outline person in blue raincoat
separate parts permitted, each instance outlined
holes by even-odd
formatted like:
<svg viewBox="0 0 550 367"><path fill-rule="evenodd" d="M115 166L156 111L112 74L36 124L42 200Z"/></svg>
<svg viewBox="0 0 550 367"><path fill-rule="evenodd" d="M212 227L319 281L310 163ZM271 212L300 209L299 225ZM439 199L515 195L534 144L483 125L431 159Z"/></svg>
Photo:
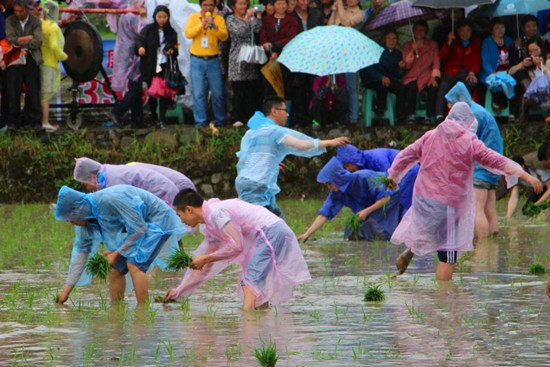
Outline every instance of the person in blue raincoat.
<svg viewBox="0 0 550 367"><path fill-rule="evenodd" d="M498 218L496 212L496 189L498 185L499 176L488 171L476 162L473 175L473 182L476 200L475 231L476 238L480 239L496 233L499 231ZM459 102L464 102L469 105L478 123L476 134L478 138L485 144L485 146L502 155L503 153L503 144L498 125L494 117L480 105L474 102L464 83L458 82L445 96L450 105Z"/></svg>
<svg viewBox="0 0 550 367"><path fill-rule="evenodd" d="M88 258L96 254L100 241L107 248L106 257L112 268L109 274L110 295L112 301L122 300L126 289L125 274L129 273L134 287L138 304L143 304L148 298L148 283L146 273L152 263L164 268L162 260L168 253L177 248L177 242L187 231L175 211L158 197L144 190L128 185L116 185L88 195L64 186L59 190L55 216L56 220L69 221L75 226L75 236L70 267L66 282L59 297L59 303L65 303L75 285L87 285L91 283L91 274L85 269Z"/></svg>
<svg viewBox="0 0 550 367"><path fill-rule="evenodd" d="M378 148L362 151L350 144L345 147L339 147L336 156L348 171L353 172L364 169L380 172L387 172L400 150L385 148ZM404 215L410 207L412 203L412 198L414 185L420 165L416 164L410 170L403 179L400 184L402 194L400 203L402 207L400 218Z"/></svg>
<svg viewBox="0 0 550 367"><path fill-rule="evenodd" d="M327 184L331 190L329 194L312 225L297 239L305 241L328 221L332 219L339 213L343 206L349 207L353 213L358 215L361 223L358 233L360 239L372 241L378 237L389 239L399 222L401 191L398 187L395 191L386 190L381 180L386 177L386 173L367 170L360 170L352 173L346 170L337 158L333 157L323 168L317 176L317 182ZM345 237L349 239L349 235L354 235L351 228L346 228Z"/></svg>
<svg viewBox="0 0 550 367"><path fill-rule="evenodd" d="M240 150L237 154L238 158L236 185L239 199L254 204L262 206L279 216L283 217L282 210L277 206L275 197L280 191L277 182L280 165L285 157L290 154L306 157L312 157L324 153L327 147L342 146L350 142L345 136L329 140L323 140L315 139L291 129L283 127L288 117L284 99L277 96L266 97L263 103L263 113L258 111L248 122L249 129L242 138Z"/></svg>

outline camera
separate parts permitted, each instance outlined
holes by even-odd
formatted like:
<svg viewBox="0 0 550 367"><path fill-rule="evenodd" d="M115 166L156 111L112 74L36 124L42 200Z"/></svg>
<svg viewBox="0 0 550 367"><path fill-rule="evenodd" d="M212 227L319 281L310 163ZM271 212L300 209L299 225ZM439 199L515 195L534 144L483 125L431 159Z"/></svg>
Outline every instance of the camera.
<svg viewBox="0 0 550 367"><path fill-rule="evenodd" d="M260 4L259 5L255 5L254 7L254 11L256 12L260 12L264 11L264 6Z"/></svg>

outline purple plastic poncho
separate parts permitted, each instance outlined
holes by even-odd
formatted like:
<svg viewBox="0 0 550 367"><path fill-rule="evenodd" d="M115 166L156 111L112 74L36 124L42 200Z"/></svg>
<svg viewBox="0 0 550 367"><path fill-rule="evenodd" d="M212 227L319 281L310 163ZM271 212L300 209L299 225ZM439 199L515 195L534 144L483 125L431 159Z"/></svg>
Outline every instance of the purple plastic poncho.
<svg viewBox="0 0 550 367"><path fill-rule="evenodd" d="M127 185L118 185L90 194L86 194L64 186L59 191L55 215L56 219L61 221L84 220L95 220L89 222L84 226L75 226L75 239L73 245L72 257L66 284L75 285L86 285L91 283L91 276L85 268L88 257L96 254L100 240L109 251L117 251L134 264L143 263L154 257L154 263L164 269L167 256L178 248L178 240L184 236L187 230L173 209L161 200L147 191Z"/></svg>
<svg viewBox="0 0 550 367"><path fill-rule="evenodd" d="M276 306L292 297L294 286L311 280L310 274L295 235L283 220L264 208L236 199L224 200L212 199L204 202L202 208L205 224L201 226L201 231L205 236L204 240L194 253L194 256L209 254L217 260L204 266L202 270L187 270L180 285L176 289L178 297L182 296L187 297L199 286L231 264L241 264L242 271L237 288L238 297L243 299L241 284L247 286L256 296L256 308L269 300Z"/></svg>
<svg viewBox="0 0 550 367"><path fill-rule="evenodd" d="M186 176L178 171L167 167L157 165L138 162L133 162L126 164L129 166L141 167L155 171L163 175L172 181L175 185L179 191L186 189L191 189L197 191L195 186L191 180Z"/></svg>
<svg viewBox="0 0 550 367"><path fill-rule="evenodd" d="M356 164L361 169L368 169L374 171L387 173L387 172L400 150L385 148L378 148L362 151L350 144L343 147L338 147L337 156L338 160L344 164L349 163ZM413 188L419 170L419 166L415 165L408 172L400 183L401 198L400 203L403 209L401 213L401 218L410 207L412 203Z"/></svg>
<svg viewBox="0 0 550 367"><path fill-rule="evenodd" d="M414 187L413 202L411 207L399 224L390 240L395 244L403 243L417 255L422 255L439 250L460 252L473 250L472 242L474 233L475 203L473 184L473 169L476 161L494 173L520 177L523 171L518 164L486 147L471 131L477 129L477 123L473 114L466 103L458 102L452 108L446 119L433 130L429 131L414 143L399 153L388 172L388 177L398 183L414 164L420 162L420 170Z"/></svg>
<svg viewBox="0 0 550 367"><path fill-rule="evenodd" d="M114 56L112 72L112 82L111 86L114 91L121 92L125 91L128 81L136 81L140 78L139 65L139 58L135 53L135 41L139 34L140 16L137 14L128 13L121 16L119 22L119 27L114 49Z"/></svg>
<svg viewBox="0 0 550 367"><path fill-rule="evenodd" d="M117 165L101 164L88 158L82 158L77 158L74 173L74 179L85 184L93 185L99 190L116 185L125 184L140 188L149 192L155 195L171 206L174 198L179 191L175 184L165 176L148 168L130 165ZM95 182L92 175L97 175Z"/></svg>
<svg viewBox="0 0 550 367"><path fill-rule="evenodd" d="M382 183L385 173L364 169L352 173L346 170L337 158L333 157L322 169L317 176L318 183L331 183L338 187L338 191L331 190L318 214L332 219L339 213L343 206L349 207L354 214L372 205L377 201L390 195L390 200L381 208L373 212L361 224L359 231L359 238L371 241L381 236L385 239L389 239L399 222L401 209L400 204L402 193L400 188L393 191L387 190ZM353 229L346 227L343 238L348 238Z"/></svg>

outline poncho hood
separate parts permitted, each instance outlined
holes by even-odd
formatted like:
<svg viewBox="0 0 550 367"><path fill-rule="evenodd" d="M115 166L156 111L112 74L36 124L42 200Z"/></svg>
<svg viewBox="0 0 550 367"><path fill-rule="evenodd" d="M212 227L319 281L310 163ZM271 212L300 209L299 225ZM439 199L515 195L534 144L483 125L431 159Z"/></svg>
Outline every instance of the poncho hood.
<svg viewBox="0 0 550 367"><path fill-rule="evenodd" d="M441 134L444 139L448 141L454 140L469 131L475 134L477 127L477 121L470 108L466 102L457 102L452 107L447 117L436 129L436 133Z"/></svg>
<svg viewBox="0 0 550 367"><path fill-rule="evenodd" d="M90 194L85 194L65 186L64 186L59 190L55 214L55 218L60 221L85 220L95 218L91 201Z"/></svg>
<svg viewBox="0 0 550 367"><path fill-rule="evenodd" d="M468 90L464 83L458 81L453 88L449 90L445 97L447 101L454 105L455 103L460 102L466 102L470 107L473 101L471 95Z"/></svg>
<svg viewBox="0 0 550 367"><path fill-rule="evenodd" d="M100 163L85 157L80 158L75 159L76 162L74 172L74 179L77 181L85 184L96 185L96 181L92 180L92 175L97 175L103 166Z"/></svg>
<svg viewBox="0 0 550 367"><path fill-rule="evenodd" d="M361 167L365 167L365 158L362 151L353 145L349 144L347 145L338 147L336 158L344 164L348 163L355 164Z"/></svg>
<svg viewBox="0 0 550 367"><path fill-rule="evenodd" d="M252 130L256 130L268 125L277 125L274 121L266 117L262 112L258 111L248 120L247 126Z"/></svg>
<svg viewBox="0 0 550 367"><path fill-rule="evenodd" d="M330 183L335 185L340 191L345 192L352 179L352 173L348 171L344 168L342 163L335 157L334 157L322 168L317 177L317 182L322 183Z"/></svg>

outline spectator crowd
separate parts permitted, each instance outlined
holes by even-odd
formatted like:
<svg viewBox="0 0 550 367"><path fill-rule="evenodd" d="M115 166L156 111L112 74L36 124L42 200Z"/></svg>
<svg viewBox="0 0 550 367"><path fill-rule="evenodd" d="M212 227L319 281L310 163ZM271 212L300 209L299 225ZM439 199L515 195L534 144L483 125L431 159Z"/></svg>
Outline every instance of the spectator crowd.
<svg viewBox="0 0 550 367"><path fill-rule="evenodd" d="M198 127L216 127L227 123L242 127L260 106L264 97L277 94L285 99L289 126L316 127L338 123L353 129L360 123L359 106L361 88L374 90L373 101L366 101L378 117L382 117L387 108L394 108L395 124L436 123L443 121L449 107L445 96L457 82L463 82L474 100L511 121L527 122L530 111L536 110L545 116L550 105L550 63L546 60L550 46L550 31L542 36L539 27L549 27L550 13L540 25L540 15L526 14L519 18L518 35L515 26L516 19L478 17L475 10L466 17L464 9L456 9L445 18L434 21L417 20L410 28L408 38L391 26L373 31L367 30L369 24L390 4L381 0L372 0L365 10L359 0L262 0L262 4L251 7L250 0L199 0L200 11L189 16L182 32L175 31L170 22L170 9L165 6L157 6L153 14L147 14L145 0L133 0L129 6L140 11L120 16L114 59L113 90L125 93L123 99L109 111L114 124L122 125L127 111L131 111L130 120L133 127L145 126L141 89L146 83L150 95L148 103L154 127L164 128L167 110L174 102L174 95L184 93L182 88L172 95L150 92L158 89L157 82L165 79L168 71L173 72L180 52L190 52L190 86L192 94L194 123ZM0 125L4 129L43 129L52 133L59 128L48 121L49 101L60 88L59 62L68 59L63 50L63 35L58 25L59 9L52 0L41 5L30 0L1 0L0 29L2 59L0 77L2 87ZM287 44L300 33L325 25L352 27L374 39L379 39L384 49L379 62L357 72L338 75L315 75L293 72L275 61ZM256 55L253 61L243 61L243 48L252 45L266 55ZM280 67L280 85L275 85L264 71ZM183 37L191 40L189 51L178 48ZM387 106L388 94L395 95L395 103ZM421 116L417 107L425 103ZM25 97L21 108L22 92Z"/></svg>

